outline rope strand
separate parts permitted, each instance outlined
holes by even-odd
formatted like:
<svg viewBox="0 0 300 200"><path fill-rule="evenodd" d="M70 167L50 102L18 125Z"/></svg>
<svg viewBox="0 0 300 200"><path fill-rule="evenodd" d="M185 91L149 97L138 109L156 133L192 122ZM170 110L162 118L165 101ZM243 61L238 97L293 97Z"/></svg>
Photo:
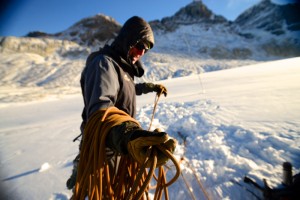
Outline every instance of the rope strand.
<svg viewBox="0 0 300 200"><path fill-rule="evenodd" d="M160 96L163 92L162 90L159 94L158 92L157 95L155 97L154 103L154 107L152 113L152 115L150 123L148 130L148 132L151 128L154 117L156 110L156 109Z"/></svg>

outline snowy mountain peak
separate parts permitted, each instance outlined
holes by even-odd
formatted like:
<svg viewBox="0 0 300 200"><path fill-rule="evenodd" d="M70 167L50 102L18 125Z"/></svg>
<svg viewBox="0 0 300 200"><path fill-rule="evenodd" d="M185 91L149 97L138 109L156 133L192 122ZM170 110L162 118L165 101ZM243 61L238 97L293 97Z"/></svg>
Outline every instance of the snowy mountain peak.
<svg viewBox="0 0 300 200"><path fill-rule="evenodd" d="M40 32L31 32L26 36L33 37L49 37L64 40L69 40L77 43L82 45L95 46L102 42L105 42L110 39L114 38L122 26L111 17L102 14L98 14L91 17L85 18L76 23L69 28L64 31L54 34L48 34Z"/></svg>
<svg viewBox="0 0 300 200"><path fill-rule="evenodd" d="M284 34L288 31L300 31L300 19L299 15L300 11L300 3L294 3L283 5L278 5L273 3L269 0L263 0L258 4L250 8L243 13L234 21L235 25L239 27L240 30L250 30L257 29L266 31L271 33L275 35L280 35Z"/></svg>
<svg viewBox="0 0 300 200"><path fill-rule="evenodd" d="M207 8L202 2L203 1L194 1L178 11L174 16L174 19L180 21L182 20L190 22L200 22L198 21L205 22L225 22L227 21L224 17L215 15L212 11Z"/></svg>
<svg viewBox="0 0 300 200"><path fill-rule="evenodd" d="M102 41L105 41L115 37L118 32L120 29L121 25L117 22L111 17L100 14L99 14L92 17L86 18L83 19L78 22L65 31L59 34L64 37L60 38L62 39L66 39L69 37L73 39L73 41L77 41L80 44L94 45Z"/></svg>
<svg viewBox="0 0 300 200"><path fill-rule="evenodd" d="M161 21L157 20L151 22L151 26L152 26L154 30L158 30L173 31L178 28L179 25L187 25L201 23L205 23L216 24L229 22L223 17L215 14L203 4L201 0L200 1L198 0L199 1L194 1L186 6L182 8L172 16L163 18Z"/></svg>

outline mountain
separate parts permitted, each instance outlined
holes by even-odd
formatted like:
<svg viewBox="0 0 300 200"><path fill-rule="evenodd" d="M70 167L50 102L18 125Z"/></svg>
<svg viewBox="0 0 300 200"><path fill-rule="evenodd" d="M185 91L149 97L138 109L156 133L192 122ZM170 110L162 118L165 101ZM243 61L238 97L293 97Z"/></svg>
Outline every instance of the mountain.
<svg viewBox="0 0 300 200"><path fill-rule="evenodd" d="M212 25L217 24L225 24L229 22L223 17L219 15L216 15L201 2L203 1L195 1L182 8L172 16L170 17L166 17L161 20L157 20L150 22L151 27L155 30L174 31L181 25L202 24L208 24Z"/></svg>
<svg viewBox="0 0 300 200"><path fill-rule="evenodd" d="M76 42L80 44L84 44L90 46L94 46L98 44L100 43L98 42L106 41L115 37L119 31L121 27L121 25L112 18L101 14L96 15L96 16L84 19L75 24L65 31L61 32L55 36L61 39L67 39L72 38L71 40Z"/></svg>
<svg viewBox="0 0 300 200"><path fill-rule="evenodd" d="M269 0L262 0L260 4L255 5L247 10L243 13L236 19L232 25L237 32L241 35L247 38L251 38L253 40L259 40L262 42L258 47L264 51L267 55L289 57L294 57L300 55L300 5L299 3L292 3L284 5L278 5L273 3Z"/></svg>
<svg viewBox="0 0 300 200"><path fill-rule="evenodd" d="M240 15L234 22L236 26L237 26L242 30L250 30L257 29L266 31L271 33L275 35L282 35L289 31L293 32L300 31L300 19L299 15L300 11L300 3L296 3L283 5L278 5L274 4L269 0L264 0L260 3L250 8Z"/></svg>
<svg viewBox="0 0 300 200"><path fill-rule="evenodd" d="M122 26L112 18L101 14L99 14L92 17L85 18L76 23L66 30L55 34L50 34L39 32L31 32L26 36L31 37L54 38L64 40L69 40L77 43L81 45L94 46L98 46L101 42L106 41L115 37L119 31Z"/></svg>
<svg viewBox="0 0 300 200"><path fill-rule="evenodd" d="M195 1L182 8L172 16L163 18L162 20L155 20L150 22L155 34L157 41L156 49L160 52L186 54L201 58L228 59L274 60L280 58L300 56L300 18L298 17L299 9L299 4L278 5L273 3L269 0L264 0L250 8L243 13L233 22L227 20L223 17L215 14L203 4L201 0ZM120 24L110 17L99 14L95 16L83 19L64 31L51 35L39 32L31 32L27 36L68 40L96 49L116 36L121 27ZM163 41L168 41L168 46L161 46L167 43Z"/></svg>
<svg viewBox="0 0 300 200"><path fill-rule="evenodd" d="M234 21L230 22L221 16L216 15L211 11L200 1L196 1L182 8L172 16L150 22L153 28L156 42L154 48L141 59L145 65L145 74L142 79L136 79L136 81L156 81L206 72L232 68L267 61L300 56L299 31L297 27L299 17L292 13L299 8L294 4L282 6L273 4L269 1L263 1L247 10ZM50 34L39 32L31 32L25 37L0 37L0 86L3 93L0 97L0 101L7 102L17 98L21 101L26 101L28 94L34 92L37 99L44 96L40 94L50 94L59 95L56 88L63 88L61 93L70 94L79 92L79 84L80 74L85 64L85 60L88 54L111 40L120 31L121 25L110 17L99 14L81 20L64 31L54 34ZM286 19L280 21L280 16ZM271 20L274 16L275 20ZM10 91L19 90L16 92Z"/></svg>

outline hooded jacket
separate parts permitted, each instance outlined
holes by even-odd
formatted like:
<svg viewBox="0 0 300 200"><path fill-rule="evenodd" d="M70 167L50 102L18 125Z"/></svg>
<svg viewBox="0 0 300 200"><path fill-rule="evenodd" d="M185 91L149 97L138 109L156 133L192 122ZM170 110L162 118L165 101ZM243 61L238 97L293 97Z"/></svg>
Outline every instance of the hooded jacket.
<svg viewBox="0 0 300 200"><path fill-rule="evenodd" d="M80 83L84 102L84 106L82 114L82 121L81 130L83 131L85 125L89 117L96 111L100 109L105 109L114 106L128 113L131 117L135 117L136 111L136 94L141 94L142 86L134 84L134 77L143 77L144 71L141 61L137 61L134 65L128 55L130 49L140 41L147 41L151 49L154 45L154 38L152 30L149 24L140 17L134 16L126 21L119 33L111 45L107 45L100 49L99 51L91 53L87 58L86 65L81 75Z"/></svg>

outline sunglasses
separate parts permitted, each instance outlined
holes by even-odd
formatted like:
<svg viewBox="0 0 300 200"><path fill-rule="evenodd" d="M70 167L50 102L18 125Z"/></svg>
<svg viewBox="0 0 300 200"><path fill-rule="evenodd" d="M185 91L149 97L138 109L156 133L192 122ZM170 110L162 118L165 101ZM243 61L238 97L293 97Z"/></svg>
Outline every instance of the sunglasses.
<svg viewBox="0 0 300 200"><path fill-rule="evenodd" d="M134 47L138 49L139 50L145 50L145 54L150 48L150 45L143 42L138 42Z"/></svg>

